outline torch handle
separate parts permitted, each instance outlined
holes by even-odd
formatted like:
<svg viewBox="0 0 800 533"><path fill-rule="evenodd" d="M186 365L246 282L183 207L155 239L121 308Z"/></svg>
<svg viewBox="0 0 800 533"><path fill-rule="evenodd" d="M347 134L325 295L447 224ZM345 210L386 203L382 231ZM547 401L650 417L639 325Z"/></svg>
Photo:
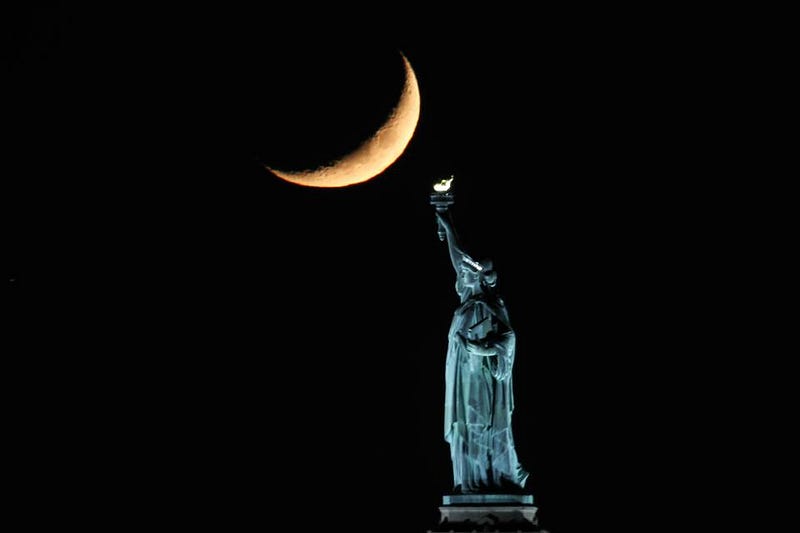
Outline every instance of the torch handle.
<svg viewBox="0 0 800 533"><path fill-rule="evenodd" d="M430 203L435 207L436 211L444 216L448 211L449 206L453 205L454 199L452 193L444 192L435 192L430 195ZM445 241L446 237L446 231L441 221L437 219L437 231L440 241Z"/></svg>

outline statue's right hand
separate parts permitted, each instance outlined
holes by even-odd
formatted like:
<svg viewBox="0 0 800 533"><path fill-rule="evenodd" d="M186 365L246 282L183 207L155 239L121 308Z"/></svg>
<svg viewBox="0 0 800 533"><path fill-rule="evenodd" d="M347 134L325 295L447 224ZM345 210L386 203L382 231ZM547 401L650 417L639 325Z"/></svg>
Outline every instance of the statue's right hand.
<svg viewBox="0 0 800 533"><path fill-rule="evenodd" d="M446 238L446 231L445 227L442 223L440 219L438 222L437 231L440 241L444 241Z"/></svg>

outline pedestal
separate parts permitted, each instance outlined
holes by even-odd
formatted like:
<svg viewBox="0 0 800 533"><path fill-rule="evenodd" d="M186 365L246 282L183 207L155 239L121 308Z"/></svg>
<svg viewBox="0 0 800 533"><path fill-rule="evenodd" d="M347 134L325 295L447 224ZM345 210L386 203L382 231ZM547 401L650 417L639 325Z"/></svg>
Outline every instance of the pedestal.
<svg viewBox="0 0 800 533"><path fill-rule="evenodd" d="M537 508L533 504L533 496L517 494L465 494L461 495L443 495L443 505L439 507L440 513L440 521L436 529L430 530L427 533L473 532L540 532L536 515Z"/></svg>

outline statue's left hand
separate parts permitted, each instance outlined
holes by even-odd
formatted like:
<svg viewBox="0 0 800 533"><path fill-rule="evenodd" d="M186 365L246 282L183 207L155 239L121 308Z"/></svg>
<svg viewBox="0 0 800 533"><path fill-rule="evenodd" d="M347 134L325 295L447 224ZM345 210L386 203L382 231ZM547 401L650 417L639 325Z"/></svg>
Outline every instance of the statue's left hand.
<svg viewBox="0 0 800 533"><path fill-rule="evenodd" d="M461 332L457 332L457 335L465 349L471 354L482 356L491 356L496 354L496 350L493 345L489 343L485 338L478 341L471 340L464 336Z"/></svg>

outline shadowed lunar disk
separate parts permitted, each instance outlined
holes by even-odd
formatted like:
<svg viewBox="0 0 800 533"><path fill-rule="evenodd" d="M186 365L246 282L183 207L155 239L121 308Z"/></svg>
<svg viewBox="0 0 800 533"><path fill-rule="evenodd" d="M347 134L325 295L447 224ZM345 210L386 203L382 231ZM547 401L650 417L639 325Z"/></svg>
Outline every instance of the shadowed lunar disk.
<svg viewBox="0 0 800 533"><path fill-rule="evenodd" d="M399 158L406 148L414 133L420 115L420 96L416 76L408 60L402 56L405 68L405 76L404 87L398 102L384 123L376 132L353 151L341 158L312 170L295 171L279 170L265 165L267 169L277 176L285 180L303 186L336 188L362 183L378 175Z"/></svg>

